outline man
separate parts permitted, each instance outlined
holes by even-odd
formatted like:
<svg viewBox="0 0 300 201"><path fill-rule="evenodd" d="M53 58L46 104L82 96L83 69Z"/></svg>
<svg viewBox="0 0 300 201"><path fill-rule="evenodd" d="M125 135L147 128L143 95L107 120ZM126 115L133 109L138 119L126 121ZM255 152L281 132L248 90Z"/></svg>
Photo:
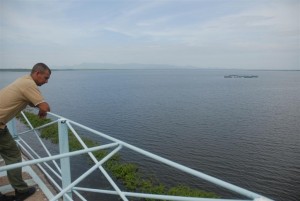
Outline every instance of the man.
<svg viewBox="0 0 300 201"><path fill-rule="evenodd" d="M21 153L16 143L13 139L8 130L6 126L7 122L13 118L20 112L28 105L39 108L38 116L42 118L46 116L48 111L50 111L50 108L48 104L44 99L39 90L38 87L48 82L51 74L51 71L48 66L42 63L38 63L32 67L31 74L21 77L11 84L0 90L0 154L4 160L6 165L12 164L16 163L21 162ZM0 201L17 200L23 200L35 193L35 187L29 187L25 182L22 177L22 172L21 168L15 168L17 169L8 170L7 175L10 183L15 190L15 196L7 196L0 193Z"/></svg>

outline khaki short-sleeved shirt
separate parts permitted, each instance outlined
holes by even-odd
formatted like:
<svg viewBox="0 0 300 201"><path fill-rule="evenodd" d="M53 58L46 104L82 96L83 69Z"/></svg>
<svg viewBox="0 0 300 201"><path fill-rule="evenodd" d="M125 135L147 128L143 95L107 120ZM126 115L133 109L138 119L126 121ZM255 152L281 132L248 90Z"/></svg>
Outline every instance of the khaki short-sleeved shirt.
<svg viewBox="0 0 300 201"><path fill-rule="evenodd" d="M43 97L38 87L30 75L26 75L18 79L11 84L0 90L0 124L5 124L13 118L20 112L29 104L36 106L41 103L45 102Z"/></svg>

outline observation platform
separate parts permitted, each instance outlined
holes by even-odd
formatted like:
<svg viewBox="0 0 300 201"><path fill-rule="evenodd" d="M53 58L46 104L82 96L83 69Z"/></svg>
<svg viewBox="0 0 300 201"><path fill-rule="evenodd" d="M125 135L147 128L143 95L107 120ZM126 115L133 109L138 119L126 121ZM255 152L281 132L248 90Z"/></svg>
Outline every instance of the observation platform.
<svg viewBox="0 0 300 201"><path fill-rule="evenodd" d="M29 113L22 112L21 115L28 127L24 128L18 133L15 119L8 123L8 127L13 137L23 152L29 159L24 158L23 162L5 166L3 160L0 161L0 190L1 194L14 193L12 188L7 181L6 171L18 167L22 167L24 177L29 185L37 187L37 192L25 201L41 201L45 200L54 201L69 201L80 200L85 201L90 200L83 195L92 194L114 196L115 200L121 200L125 201L138 199L143 200L147 199L160 200L187 201L273 201L264 196L229 183L196 170L172 161L117 139L71 120L50 112L47 115L52 117L40 125L33 126L35 122L31 123L28 117ZM112 173L105 164L123 149L127 149L141 155L147 160L151 159L157 163L164 165L186 174L213 184L217 186L233 192L242 197L237 199L225 198L168 195L167 193L157 194L150 191L146 192L138 192L130 191L118 182ZM71 173L72 167L70 161L70 157L84 155L89 158L90 163L87 170L77 177L71 177ZM82 186L81 182L94 172L99 173L106 181L111 186L110 190L97 187L90 187ZM47 132L54 132L57 136L58 146L58 150L53 153L41 137L42 130L50 127L54 127L47 130ZM106 143L101 145L88 146L84 140L76 131L81 130L86 134L88 133L94 137L104 139ZM39 143L38 150L34 150L30 144L34 139L26 139L27 134L32 134L35 138L35 143ZM80 149L73 151L69 148L71 138L79 143ZM95 151L105 151L106 154L99 158L94 155ZM36 151L44 151L40 154ZM36 115L31 113L32 117Z"/></svg>
<svg viewBox="0 0 300 201"><path fill-rule="evenodd" d="M35 167L34 169L29 166L22 168L22 174L23 178L28 185L29 186L33 186L36 188L36 192L33 195L26 199L26 201L46 201L49 199L44 193L40 186L45 187L46 185L48 189L52 188L50 184L46 181L44 175ZM7 176L6 171L4 171L0 173L0 191L2 194L9 195L15 195L14 190L10 184L9 183ZM3 160L0 155L0 167L5 166L5 164Z"/></svg>
<svg viewBox="0 0 300 201"><path fill-rule="evenodd" d="M26 166L22 168L22 174L23 178L25 181L29 186L33 186L36 188L36 192L33 195L26 199L26 201L47 201L51 199L50 195L47 197L45 193L48 191L54 193L55 193L55 191L52 186L47 180L48 179L44 177L46 176L41 172L37 166L33 165L34 166ZM1 173L0 171L0 192L5 195L15 195L14 190L10 184L7 177L6 171L2 171ZM0 155L0 167L5 166L4 160L3 160ZM29 160L24 156L22 156L23 160Z"/></svg>

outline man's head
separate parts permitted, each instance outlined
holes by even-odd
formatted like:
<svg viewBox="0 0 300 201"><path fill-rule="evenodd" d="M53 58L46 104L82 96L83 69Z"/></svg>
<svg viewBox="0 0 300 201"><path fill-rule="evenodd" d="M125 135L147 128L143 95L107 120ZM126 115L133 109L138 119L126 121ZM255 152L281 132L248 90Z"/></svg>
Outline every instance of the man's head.
<svg viewBox="0 0 300 201"><path fill-rule="evenodd" d="M31 72L31 76L32 78L38 86L42 86L43 84L47 83L49 78L50 78L51 72L50 68L46 65L43 63L38 63L34 65Z"/></svg>

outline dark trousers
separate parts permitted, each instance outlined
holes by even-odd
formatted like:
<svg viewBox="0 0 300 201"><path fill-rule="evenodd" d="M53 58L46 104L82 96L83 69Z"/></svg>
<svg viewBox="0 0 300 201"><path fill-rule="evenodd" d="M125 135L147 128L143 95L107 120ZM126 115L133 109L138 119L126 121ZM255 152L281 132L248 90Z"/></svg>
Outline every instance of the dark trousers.
<svg viewBox="0 0 300 201"><path fill-rule="evenodd" d="M8 130L6 126L4 129L0 129L0 154L3 159L4 160L6 165L17 163L22 161L21 154L21 153L16 143L13 139ZM21 191L28 189L28 185L25 182L22 177L22 169L20 168L16 168L7 171L7 175L10 183L14 189Z"/></svg>

